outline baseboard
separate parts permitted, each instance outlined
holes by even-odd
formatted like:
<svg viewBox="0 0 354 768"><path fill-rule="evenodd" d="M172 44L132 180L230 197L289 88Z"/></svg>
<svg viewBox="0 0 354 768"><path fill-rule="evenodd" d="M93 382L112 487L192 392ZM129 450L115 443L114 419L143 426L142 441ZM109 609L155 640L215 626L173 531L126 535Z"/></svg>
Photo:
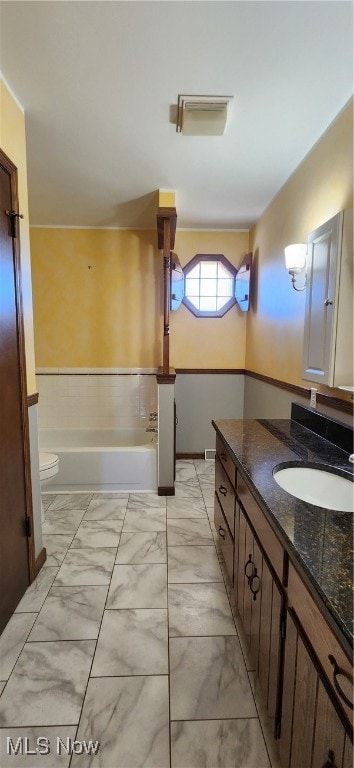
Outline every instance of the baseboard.
<svg viewBox="0 0 354 768"><path fill-rule="evenodd" d="M35 561L35 576L36 578L43 566L46 561L47 557L46 549L42 547L42 549Z"/></svg>
<svg viewBox="0 0 354 768"><path fill-rule="evenodd" d="M196 453L177 453L176 455L176 459L179 460L185 460L200 459L204 460L204 452Z"/></svg>
<svg viewBox="0 0 354 768"><path fill-rule="evenodd" d="M170 487L166 487L160 486L158 488L158 495L161 496L174 496L175 494L175 490L174 486Z"/></svg>

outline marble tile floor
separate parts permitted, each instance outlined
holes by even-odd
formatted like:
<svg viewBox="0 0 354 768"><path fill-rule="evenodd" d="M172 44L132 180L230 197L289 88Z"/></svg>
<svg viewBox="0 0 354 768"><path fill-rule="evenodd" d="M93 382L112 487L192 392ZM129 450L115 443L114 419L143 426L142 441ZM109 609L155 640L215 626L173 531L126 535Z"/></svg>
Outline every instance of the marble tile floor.
<svg viewBox="0 0 354 768"><path fill-rule="evenodd" d="M155 494L43 494L46 521L43 527L43 543L47 550L47 561L34 583L30 586L0 638L0 766L16 768L80 768L279 768L276 753L261 704L255 698L254 673L248 664L241 633L236 625L214 535L212 500L214 461L177 461L176 497L160 497Z"/></svg>

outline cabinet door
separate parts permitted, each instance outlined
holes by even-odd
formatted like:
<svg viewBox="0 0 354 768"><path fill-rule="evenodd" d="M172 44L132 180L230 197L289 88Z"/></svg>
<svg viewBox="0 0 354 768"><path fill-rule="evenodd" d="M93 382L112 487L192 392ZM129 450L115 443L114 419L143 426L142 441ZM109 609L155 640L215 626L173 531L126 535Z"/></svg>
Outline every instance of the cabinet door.
<svg viewBox="0 0 354 768"><path fill-rule="evenodd" d="M349 768L352 764L352 747L345 728L338 715L332 694L328 693L323 682L323 674L313 651L303 636L303 631L295 615L288 611L285 651L281 727L279 751L283 768Z"/></svg>
<svg viewBox="0 0 354 768"><path fill-rule="evenodd" d="M317 672L300 636L298 638L295 684L294 704L290 768L299 768L299 766L311 766L312 745L315 715L317 680Z"/></svg>
<svg viewBox="0 0 354 768"><path fill-rule="evenodd" d="M327 763L338 768L342 768L342 759L344 751L345 739L345 732L332 703L321 681L319 680L316 710L315 721L313 760L312 764L313 768L320 768ZM350 764L352 766L352 757Z"/></svg>
<svg viewBox="0 0 354 768"><path fill-rule="evenodd" d="M272 579L272 609L271 616L270 639L269 671L268 684L268 693L267 708L269 715L274 723L278 713L279 701L280 666L281 650L281 618L283 610L283 595L275 580L276 579ZM263 578L267 567L265 562L263 562Z"/></svg>
<svg viewBox="0 0 354 768"><path fill-rule="evenodd" d="M243 624L248 643L250 643L251 633L252 607L252 594L250 588L250 580L254 577L255 569L253 547L253 533L246 519L245 540L245 558L243 566L243 574L244 572L243 585L244 594L243 603Z"/></svg>
<svg viewBox="0 0 354 768"><path fill-rule="evenodd" d="M235 598L237 606L241 618L243 621L244 611L244 585L245 579L244 570L247 559L246 552L246 530L247 526L245 517L239 504L237 504L238 537L235 540L235 552L237 548L237 557L235 558L234 583Z"/></svg>
<svg viewBox="0 0 354 768"><path fill-rule="evenodd" d="M259 641L259 656L258 675L260 687L262 691L265 703L267 704L268 697L269 675L270 644L271 640L272 614L273 579L270 570L265 564L262 574L262 596Z"/></svg>
<svg viewBox="0 0 354 768"><path fill-rule="evenodd" d="M293 714L293 710L295 690L295 681L298 634L294 623L289 614L287 614L286 637L284 660L283 678L282 689L281 730L279 744L279 752L282 768L289 768L290 762L292 738Z"/></svg>
<svg viewBox="0 0 354 768"><path fill-rule="evenodd" d="M258 670L259 654L259 641L260 635L261 613L263 582L263 559L261 550L255 538L253 544L253 553L254 571L248 585L249 591L249 598L251 605L250 649L250 656L256 670Z"/></svg>
<svg viewBox="0 0 354 768"><path fill-rule="evenodd" d="M303 364L303 379L333 386L335 343L339 282L338 284L339 266L343 220L343 211L310 234L308 239L306 303Z"/></svg>

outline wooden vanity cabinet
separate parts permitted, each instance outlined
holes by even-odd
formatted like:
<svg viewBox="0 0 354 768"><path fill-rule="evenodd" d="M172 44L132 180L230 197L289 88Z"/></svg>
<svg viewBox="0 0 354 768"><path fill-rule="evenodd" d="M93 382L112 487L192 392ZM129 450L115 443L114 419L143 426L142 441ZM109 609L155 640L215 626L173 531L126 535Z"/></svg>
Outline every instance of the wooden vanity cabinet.
<svg viewBox="0 0 354 768"><path fill-rule="evenodd" d="M258 682L278 743L282 768L353 768L351 688L352 664L321 612L315 599L311 594L286 552L244 479L221 440L217 437L215 484L215 523L228 574L233 587L234 599L242 621L251 659L257 672Z"/></svg>

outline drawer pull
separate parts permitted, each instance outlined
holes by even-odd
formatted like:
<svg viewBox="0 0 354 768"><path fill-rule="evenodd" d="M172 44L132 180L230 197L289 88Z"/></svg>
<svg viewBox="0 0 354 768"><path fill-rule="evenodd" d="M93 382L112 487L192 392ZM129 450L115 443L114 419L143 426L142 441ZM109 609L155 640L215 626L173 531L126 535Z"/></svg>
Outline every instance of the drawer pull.
<svg viewBox="0 0 354 768"><path fill-rule="evenodd" d="M249 580L249 586L253 596L253 600L256 600L257 594L260 590L261 582L260 583L260 578L257 573L257 568L255 567L254 573ZM254 582L255 578L257 581L257 583L254 587Z"/></svg>
<svg viewBox="0 0 354 768"><path fill-rule="evenodd" d="M353 703L345 694L341 688L337 678L340 675L344 676L348 680L352 683L352 679L349 673L339 667L333 655L329 655L328 658L330 662L333 667L333 677L334 685L336 690L339 695L352 711L354 708Z"/></svg>
<svg viewBox="0 0 354 768"><path fill-rule="evenodd" d="M221 485L219 487L219 491L222 495L226 496L227 494L227 488L225 486Z"/></svg>
<svg viewBox="0 0 354 768"><path fill-rule="evenodd" d="M221 459L225 462L227 461L227 457L225 453L221 452L223 453L220 453L220 455Z"/></svg>
<svg viewBox="0 0 354 768"><path fill-rule="evenodd" d="M219 525L218 532L219 536L224 540L226 539L226 534L224 529L220 526Z"/></svg>
<svg viewBox="0 0 354 768"><path fill-rule="evenodd" d="M249 554L249 558L245 565L244 570L244 574L247 579L249 583L255 572L254 569L254 563L253 563L251 554ZM251 566L251 570L250 572L249 566Z"/></svg>

